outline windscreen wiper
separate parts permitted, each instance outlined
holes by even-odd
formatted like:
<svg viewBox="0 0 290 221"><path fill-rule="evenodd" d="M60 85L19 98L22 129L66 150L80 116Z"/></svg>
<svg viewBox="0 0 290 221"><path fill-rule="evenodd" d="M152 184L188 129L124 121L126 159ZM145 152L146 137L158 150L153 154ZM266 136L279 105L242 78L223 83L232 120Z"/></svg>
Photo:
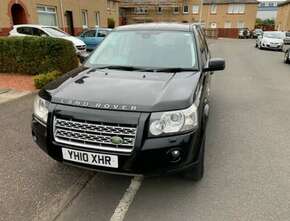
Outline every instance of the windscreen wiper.
<svg viewBox="0 0 290 221"><path fill-rule="evenodd" d="M92 72L93 72L97 70L104 69L113 69L118 70L133 71L144 71L145 69L137 67L132 66L128 66L114 65L106 65L104 66L98 66L94 67L89 71Z"/></svg>
<svg viewBox="0 0 290 221"><path fill-rule="evenodd" d="M180 72L190 72L197 71L197 69L191 68L157 68L152 70L155 72L171 72L175 73Z"/></svg>

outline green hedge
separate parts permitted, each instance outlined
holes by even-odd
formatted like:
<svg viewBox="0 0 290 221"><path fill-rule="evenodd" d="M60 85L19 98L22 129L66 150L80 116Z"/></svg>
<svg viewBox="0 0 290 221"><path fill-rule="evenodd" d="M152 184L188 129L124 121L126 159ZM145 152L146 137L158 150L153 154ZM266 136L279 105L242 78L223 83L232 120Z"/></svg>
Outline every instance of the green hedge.
<svg viewBox="0 0 290 221"><path fill-rule="evenodd" d="M109 18L107 19L108 21L108 28L112 28L111 29L115 28L115 22L113 18Z"/></svg>
<svg viewBox="0 0 290 221"><path fill-rule="evenodd" d="M35 75L40 73L44 73L57 70L62 73L70 71L78 66L78 59L73 46L71 42L66 40L54 38L46 37L6 37L4 38L0 38L0 73L22 73Z"/></svg>
<svg viewBox="0 0 290 221"><path fill-rule="evenodd" d="M41 89L42 88L47 84L52 81L55 80L62 75L62 73L58 71L51 71L53 72L43 73L45 74L40 74L36 76L33 78L35 87L38 89Z"/></svg>

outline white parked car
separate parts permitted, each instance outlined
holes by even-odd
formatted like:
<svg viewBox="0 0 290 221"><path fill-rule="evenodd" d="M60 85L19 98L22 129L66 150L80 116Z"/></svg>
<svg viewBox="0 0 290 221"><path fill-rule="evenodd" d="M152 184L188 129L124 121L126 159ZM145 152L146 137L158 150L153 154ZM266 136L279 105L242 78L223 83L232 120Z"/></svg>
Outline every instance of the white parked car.
<svg viewBox="0 0 290 221"><path fill-rule="evenodd" d="M10 31L9 36L28 36L51 37L65 39L72 42L75 48L77 54L80 56L86 57L87 56L86 47L85 43L81 40L68 34L68 33L64 32L58 28L53 26L33 25L29 24L25 24L23 25L16 25L12 27L14 28Z"/></svg>
<svg viewBox="0 0 290 221"><path fill-rule="evenodd" d="M285 35L285 33L277 31L265 31L262 35L258 36L258 37L256 41L256 47L258 47L260 49L266 48L270 49L281 50L282 52L283 48Z"/></svg>

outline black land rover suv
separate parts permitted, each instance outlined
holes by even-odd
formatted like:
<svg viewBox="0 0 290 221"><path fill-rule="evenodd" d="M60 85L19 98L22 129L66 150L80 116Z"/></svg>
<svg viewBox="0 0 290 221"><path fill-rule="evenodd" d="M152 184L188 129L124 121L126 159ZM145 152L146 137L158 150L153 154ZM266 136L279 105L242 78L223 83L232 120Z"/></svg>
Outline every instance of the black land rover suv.
<svg viewBox="0 0 290 221"><path fill-rule="evenodd" d="M221 59L211 59L206 40L202 30L198 25L182 24L152 23L147 24L124 26L118 28L111 33L90 56L83 66L64 75L41 90L35 100L32 124L32 135L34 140L49 156L58 161L78 166L111 173L134 175L142 174L146 176L179 173L193 180L199 180L203 177L205 136L209 107L210 78L213 71L225 69L225 61Z"/></svg>

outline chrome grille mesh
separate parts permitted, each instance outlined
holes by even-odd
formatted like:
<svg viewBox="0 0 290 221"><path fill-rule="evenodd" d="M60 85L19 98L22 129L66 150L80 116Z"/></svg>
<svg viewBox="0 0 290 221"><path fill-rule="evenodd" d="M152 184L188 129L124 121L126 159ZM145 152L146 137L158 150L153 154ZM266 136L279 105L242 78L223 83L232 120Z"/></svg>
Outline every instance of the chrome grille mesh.
<svg viewBox="0 0 290 221"><path fill-rule="evenodd" d="M69 120L54 118L54 137L57 142L67 144L83 147L96 149L116 151L127 152L131 152L134 147L136 134L136 127L130 126L125 126L117 124L94 123L82 121ZM117 145L112 142L112 138L116 137L116 136L122 139L122 143Z"/></svg>

